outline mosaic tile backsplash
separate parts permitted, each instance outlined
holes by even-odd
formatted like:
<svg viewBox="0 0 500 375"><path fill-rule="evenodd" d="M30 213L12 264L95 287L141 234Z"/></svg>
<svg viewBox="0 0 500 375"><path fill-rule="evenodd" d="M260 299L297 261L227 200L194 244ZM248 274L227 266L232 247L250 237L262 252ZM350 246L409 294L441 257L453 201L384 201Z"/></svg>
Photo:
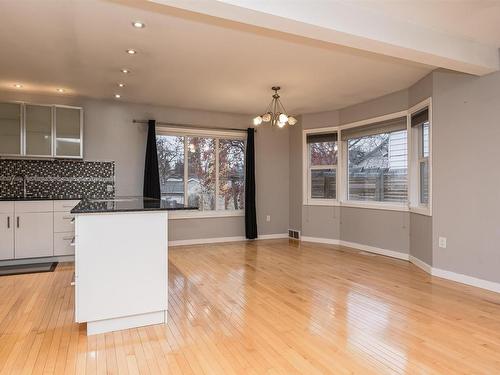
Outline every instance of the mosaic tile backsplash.
<svg viewBox="0 0 500 375"><path fill-rule="evenodd" d="M31 197L49 198L62 198L66 197L77 198L110 198L114 196L115 190L115 162L76 161L68 160L34 160L0 159L0 198L22 198L24 194L24 177L26 181L26 187L27 195Z"/></svg>

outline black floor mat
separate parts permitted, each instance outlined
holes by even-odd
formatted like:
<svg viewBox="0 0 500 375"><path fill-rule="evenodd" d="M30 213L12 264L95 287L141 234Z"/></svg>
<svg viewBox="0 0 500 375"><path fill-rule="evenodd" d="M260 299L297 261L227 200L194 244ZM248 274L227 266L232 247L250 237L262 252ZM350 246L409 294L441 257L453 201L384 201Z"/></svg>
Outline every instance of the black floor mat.
<svg viewBox="0 0 500 375"><path fill-rule="evenodd" d="M39 263L16 265L0 266L0 276L7 276L23 274L38 273L49 272L53 272L59 262L49 262L47 263Z"/></svg>

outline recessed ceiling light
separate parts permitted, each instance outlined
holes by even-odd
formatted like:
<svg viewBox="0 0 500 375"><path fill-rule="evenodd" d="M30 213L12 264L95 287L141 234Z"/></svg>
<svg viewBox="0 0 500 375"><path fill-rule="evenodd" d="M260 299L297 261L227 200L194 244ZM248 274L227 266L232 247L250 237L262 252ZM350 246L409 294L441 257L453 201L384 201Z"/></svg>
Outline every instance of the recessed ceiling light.
<svg viewBox="0 0 500 375"><path fill-rule="evenodd" d="M127 54L132 55L138 54L137 53L137 51L133 49L128 49L126 50Z"/></svg>
<svg viewBox="0 0 500 375"><path fill-rule="evenodd" d="M118 99L122 97L121 96L120 94L115 94L114 97Z"/></svg>
<svg viewBox="0 0 500 375"><path fill-rule="evenodd" d="M130 70L124 68L120 70L122 71L121 72L125 74L131 73L130 72Z"/></svg>
<svg viewBox="0 0 500 375"><path fill-rule="evenodd" d="M124 88L123 87L126 85L123 83L118 83L118 87Z"/></svg>
<svg viewBox="0 0 500 375"><path fill-rule="evenodd" d="M132 22L133 27L141 29L139 28L145 28L146 25L143 22L139 21L136 21Z"/></svg>
<svg viewBox="0 0 500 375"><path fill-rule="evenodd" d="M64 93L66 91L62 88L57 88L56 91L60 93Z"/></svg>
<svg viewBox="0 0 500 375"><path fill-rule="evenodd" d="M22 88L23 86L23 85L18 83L13 85L15 86L13 87L18 88Z"/></svg>

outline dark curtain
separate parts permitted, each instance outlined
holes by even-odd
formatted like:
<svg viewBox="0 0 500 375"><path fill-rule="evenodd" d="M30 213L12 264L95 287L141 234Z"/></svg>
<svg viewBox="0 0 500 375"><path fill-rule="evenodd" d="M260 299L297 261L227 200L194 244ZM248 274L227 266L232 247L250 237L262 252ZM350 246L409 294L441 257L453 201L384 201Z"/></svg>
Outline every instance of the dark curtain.
<svg viewBox="0 0 500 375"><path fill-rule="evenodd" d="M160 184L157 152L156 133L155 129L156 125L155 120L148 120L148 130L146 151L145 164L144 179L143 196L146 197L159 199L161 198L160 189Z"/></svg>
<svg viewBox="0 0 500 375"><path fill-rule="evenodd" d="M245 171L246 169L245 178L245 230L247 239L253 239L257 238L256 204L255 197L256 193L255 190L255 161L254 138L254 128L247 128L247 139L245 163Z"/></svg>

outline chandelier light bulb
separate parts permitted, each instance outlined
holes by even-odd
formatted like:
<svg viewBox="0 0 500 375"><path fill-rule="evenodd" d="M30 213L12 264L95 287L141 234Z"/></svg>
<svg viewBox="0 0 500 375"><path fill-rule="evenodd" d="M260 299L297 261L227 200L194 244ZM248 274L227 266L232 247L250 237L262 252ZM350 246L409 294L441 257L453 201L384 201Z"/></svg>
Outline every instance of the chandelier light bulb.
<svg viewBox="0 0 500 375"><path fill-rule="evenodd" d="M260 125L262 123L263 119L261 116L258 116L253 119L253 124L256 126Z"/></svg>
<svg viewBox="0 0 500 375"><path fill-rule="evenodd" d="M272 96L272 99L267 108L264 114L258 116L253 119L253 123L255 126L260 125L263 123L269 123L273 126L277 126L280 128L284 128L287 124L294 125L299 121L295 117L287 116L285 108L280 99L279 90L282 89L278 86L274 86L271 88L274 93Z"/></svg>
<svg viewBox="0 0 500 375"><path fill-rule="evenodd" d="M288 116L286 114L282 113L279 116L279 122L286 123L288 120Z"/></svg>

